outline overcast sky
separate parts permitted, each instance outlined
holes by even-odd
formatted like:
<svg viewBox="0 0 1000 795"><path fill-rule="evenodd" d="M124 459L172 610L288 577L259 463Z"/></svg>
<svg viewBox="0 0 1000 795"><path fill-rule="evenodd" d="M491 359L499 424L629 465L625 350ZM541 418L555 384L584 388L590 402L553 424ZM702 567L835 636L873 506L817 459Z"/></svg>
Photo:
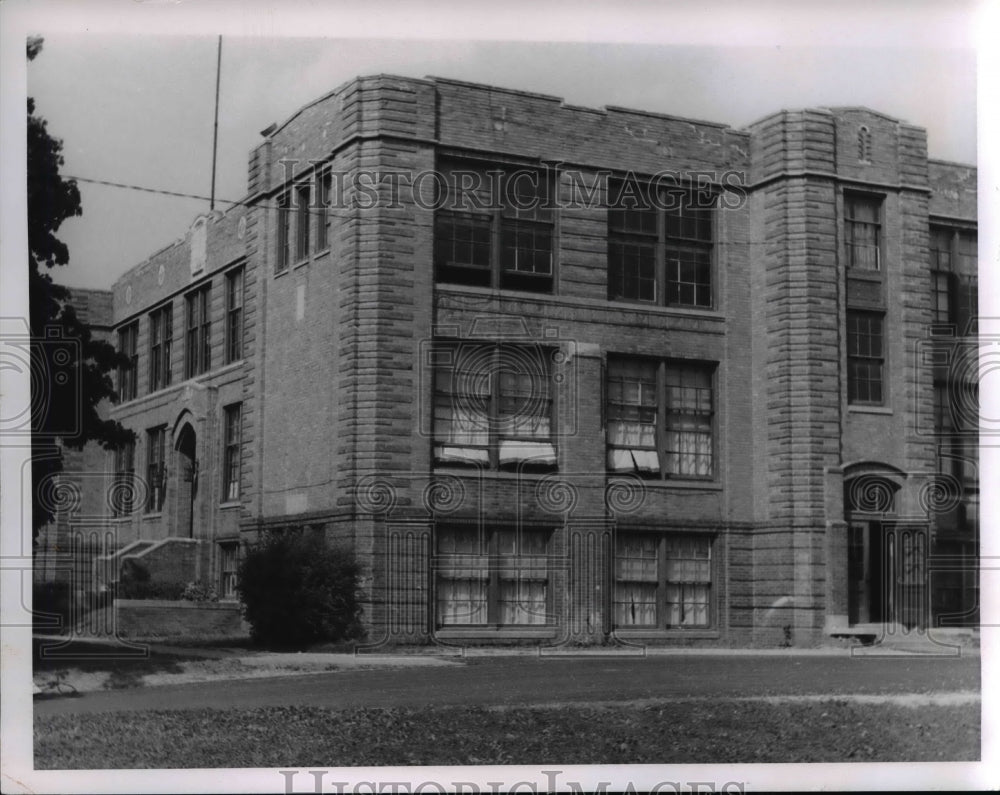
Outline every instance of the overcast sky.
<svg viewBox="0 0 1000 795"><path fill-rule="evenodd" d="M389 73L418 77L437 75L557 95L572 103L590 106L619 105L722 122L739 127L781 108L833 105L864 105L927 128L930 156L971 163L976 160L976 63L974 50L943 37L944 49L927 45L936 21L900 13L899 19L912 24L888 44L841 36L850 46L796 45L795 38L759 46L400 39L275 38L224 36L222 56L217 197L236 201L246 193L248 151L260 140L259 131L358 74ZM42 54L27 67L27 87L52 134L65 140L65 174L207 197L210 190L216 39L211 36L161 36L47 31L44 24L37 29L46 38ZM56 278L70 286L107 287L126 270L182 235L196 215L208 209L208 202L80 182L84 215L66 222L59 233L69 246L72 261Z"/></svg>

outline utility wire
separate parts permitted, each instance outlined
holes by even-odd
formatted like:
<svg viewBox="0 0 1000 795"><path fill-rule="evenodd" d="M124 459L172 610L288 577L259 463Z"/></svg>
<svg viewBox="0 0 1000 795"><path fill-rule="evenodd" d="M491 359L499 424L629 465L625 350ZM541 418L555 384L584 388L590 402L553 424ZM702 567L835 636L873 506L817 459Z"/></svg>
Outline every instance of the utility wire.
<svg viewBox="0 0 1000 795"><path fill-rule="evenodd" d="M156 194L182 198L187 198L205 201L210 201L210 197L201 195L177 192L134 185L104 180L94 179L68 175L64 175L63 178L80 182L103 185L107 186L127 189ZM218 201L235 206L244 203L241 201L237 201L218 199Z"/></svg>

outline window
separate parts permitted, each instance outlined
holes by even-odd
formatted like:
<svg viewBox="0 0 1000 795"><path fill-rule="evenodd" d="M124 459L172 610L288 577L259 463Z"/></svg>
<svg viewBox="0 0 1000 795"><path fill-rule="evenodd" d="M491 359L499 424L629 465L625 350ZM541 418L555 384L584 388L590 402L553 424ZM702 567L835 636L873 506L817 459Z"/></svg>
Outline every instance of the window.
<svg viewBox="0 0 1000 795"><path fill-rule="evenodd" d="M610 183L611 205L608 212L608 299L679 307L712 308L713 210L715 198L711 193L677 188L650 197L649 189L631 183Z"/></svg>
<svg viewBox="0 0 1000 795"><path fill-rule="evenodd" d="M506 172L451 166L444 167L452 192L435 215L435 277L438 282L546 293L553 291L553 245L554 227L552 209L545 205L552 190L546 176L540 172L524 169Z"/></svg>
<svg viewBox="0 0 1000 795"><path fill-rule="evenodd" d="M441 342L434 350L434 459L437 464L478 466L490 468L554 468L557 462L551 427L552 408L550 364L552 352L536 346L492 345Z"/></svg>
<svg viewBox="0 0 1000 795"><path fill-rule="evenodd" d="M858 132L857 140L858 146L858 158L861 163L868 163L871 161L871 155L872 135L870 129L865 125L860 125Z"/></svg>
<svg viewBox="0 0 1000 795"><path fill-rule="evenodd" d="M930 232L930 263L932 271L934 322L954 325L959 334L975 334L977 329L978 301L978 251L976 231L942 226L932 226Z"/></svg>
<svg viewBox="0 0 1000 795"><path fill-rule="evenodd" d="M166 482L165 452L166 448L166 427L164 426L147 431L147 498L146 513L161 512L165 500Z"/></svg>
<svg viewBox="0 0 1000 795"><path fill-rule="evenodd" d="M551 530L454 527L439 529L437 534L436 599L436 623L438 627L457 626L540 626L552 623L549 599L548 547Z"/></svg>
<svg viewBox="0 0 1000 795"><path fill-rule="evenodd" d="M122 402L137 398L137 355L138 321L129 324L118 331L118 351L128 359L128 363L119 366L118 375L119 398Z"/></svg>
<svg viewBox="0 0 1000 795"><path fill-rule="evenodd" d="M621 358L608 360L606 390L608 452L607 468L613 472L632 472L649 478L672 477L711 479L714 474L714 364Z"/></svg>
<svg viewBox="0 0 1000 795"><path fill-rule="evenodd" d="M288 192L281 193L277 200L276 251L275 260L275 274L280 273L288 269L290 258L289 254L290 236L290 198Z"/></svg>
<svg viewBox="0 0 1000 795"><path fill-rule="evenodd" d="M210 326L210 285L206 285L187 295L186 377L190 378L207 372L211 367Z"/></svg>
<svg viewBox="0 0 1000 795"><path fill-rule="evenodd" d="M238 598L237 585L239 543L224 543L219 545L220 557L219 597L224 600L233 600Z"/></svg>
<svg viewBox="0 0 1000 795"><path fill-rule="evenodd" d="M114 484L111 492L112 498L112 511L114 516L119 517L130 515L134 509L134 500L135 486L134 482L135 468L135 442L131 440L115 451L115 463Z"/></svg>
<svg viewBox="0 0 1000 795"><path fill-rule="evenodd" d="M616 541L614 617L616 627L677 628L711 626L711 539L705 536L686 535L622 534Z"/></svg>
<svg viewBox="0 0 1000 795"><path fill-rule="evenodd" d="M332 176L329 169L323 169L317 176L316 190L318 199L317 224L317 238L316 243L317 251L322 251L329 247L329 234L328 230L332 183Z"/></svg>
<svg viewBox="0 0 1000 795"><path fill-rule="evenodd" d="M877 272L881 269L880 251L881 243L881 201L870 198L846 195L844 200L845 214L845 231L848 268Z"/></svg>
<svg viewBox="0 0 1000 795"><path fill-rule="evenodd" d="M166 305L150 314L150 393L170 385L172 373L171 353L172 349L172 305Z"/></svg>
<svg viewBox="0 0 1000 795"><path fill-rule="evenodd" d="M244 282L244 270L242 267L228 273L226 277L226 363L238 361L243 358L243 352Z"/></svg>
<svg viewBox="0 0 1000 795"><path fill-rule="evenodd" d="M310 234L310 218L311 214L310 199L310 186L307 182L295 188L296 208L296 231L295 254L296 260L302 260L309 256Z"/></svg>
<svg viewBox="0 0 1000 795"><path fill-rule="evenodd" d="M932 307L934 323L939 324L951 324L954 320L954 312L952 302L954 291L951 274L935 269L932 273Z"/></svg>
<svg viewBox="0 0 1000 795"><path fill-rule="evenodd" d="M236 404L225 408L224 426L224 473L223 496L224 501L234 501L239 498L240 490L241 462L241 404Z"/></svg>
<svg viewBox="0 0 1000 795"><path fill-rule="evenodd" d="M875 312L848 310L847 316L848 374L848 402L854 404L882 405L883 401L883 376L884 356L883 333L883 314Z"/></svg>

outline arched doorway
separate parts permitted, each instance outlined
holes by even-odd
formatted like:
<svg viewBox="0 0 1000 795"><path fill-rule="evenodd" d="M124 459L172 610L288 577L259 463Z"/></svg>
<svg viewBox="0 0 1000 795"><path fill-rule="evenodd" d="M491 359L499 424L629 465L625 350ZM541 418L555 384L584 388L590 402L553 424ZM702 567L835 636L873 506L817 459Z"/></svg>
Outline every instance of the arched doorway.
<svg viewBox="0 0 1000 795"><path fill-rule="evenodd" d="M185 424L177 436L175 447L177 452L178 468L177 488L178 496L177 525L175 531L177 535L190 538L194 538L194 504L197 497L198 477L198 464L196 456L196 434L191 424Z"/></svg>
<svg viewBox="0 0 1000 795"><path fill-rule="evenodd" d="M902 484L896 474L865 469L851 474L844 482L844 501L848 530L848 620L850 625L877 624L899 624L907 627L926 626L928 618L925 601L927 597L926 566L928 534L926 523L899 520L897 509L897 498Z"/></svg>

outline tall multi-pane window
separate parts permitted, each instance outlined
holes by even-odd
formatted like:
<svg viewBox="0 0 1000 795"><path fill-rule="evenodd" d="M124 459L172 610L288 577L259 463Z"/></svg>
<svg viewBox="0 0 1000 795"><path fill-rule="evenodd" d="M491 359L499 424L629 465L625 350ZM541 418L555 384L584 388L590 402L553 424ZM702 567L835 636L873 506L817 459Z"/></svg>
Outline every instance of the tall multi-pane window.
<svg viewBox="0 0 1000 795"><path fill-rule="evenodd" d="M295 187L296 222L295 260L305 259L310 254L310 225L312 210L310 203L310 186L308 182Z"/></svg>
<svg viewBox="0 0 1000 795"><path fill-rule="evenodd" d="M329 234L328 227L330 216L332 177L330 171L327 167L319 172L316 179L317 211L316 216L317 222L316 245L317 251L322 251L329 247Z"/></svg>
<svg viewBox="0 0 1000 795"><path fill-rule="evenodd" d="M526 528L518 529L465 526L440 528L437 533L436 592L436 623L438 627L459 626L499 626L520 627L541 626L553 623L549 602L549 575L548 548L551 531Z"/></svg>
<svg viewBox="0 0 1000 795"><path fill-rule="evenodd" d="M291 219L290 194L286 191L280 194L277 199L276 239L275 246L275 273L281 273L289 268L290 256L289 248L291 239L290 230Z"/></svg>
<svg viewBox="0 0 1000 795"><path fill-rule="evenodd" d="M242 404L235 404L225 408L224 415L224 455L223 470L224 474L223 495L224 501L233 501L238 499L240 493Z"/></svg>
<svg viewBox="0 0 1000 795"><path fill-rule="evenodd" d="M449 163L442 168L448 193L439 199L441 205L435 215L435 278L437 282L547 293L552 292L554 285L554 216L549 200L553 188L547 175L541 171L511 167L507 169L488 169L483 166Z"/></svg>
<svg viewBox="0 0 1000 795"><path fill-rule="evenodd" d="M654 209L609 209L609 298L654 304L659 303L661 291L657 289L658 283L658 247L659 243L657 214Z"/></svg>
<svg viewBox="0 0 1000 795"><path fill-rule="evenodd" d="M883 314L879 312L848 310L847 314L848 394L849 403L856 404L881 405L884 400L883 380L884 376L884 361Z"/></svg>
<svg viewBox="0 0 1000 795"><path fill-rule="evenodd" d="M881 202L874 198L851 195L844 195L845 230L847 262L849 268L876 272L881 270Z"/></svg>
<svg viewBox="0 0 1000 795"><path fill-rule="evenodd" d="M121 447L115 451L114 458L115 467L113 488L111 492L113 516L119 517L131 514L134 509L135 481L135 445L134 440L130 440Z"/></svg>
<svg viewBox="0 0 1000 795"><path fill-rule="evenodd" d="M472 465L490 468L553 468L557 463L552 431L551 350L537 346L493 345L441 342L434 350L434 461L441 465Z"/></svg>
<svg viewBox="0 0 1000 795"><path fill-rule="evenodd" d="M244 281L245 277L245 272L242 267L229 272L226 276L226 363L238 361L243 358Z"/></svg>
<svg viewBox="0 0 1000 795"><path fill-rule="evenodd" d="M644 477L681 477L707 479L714 476L714 364L622 358L610 358L607 367L606 400L607 411L608 469L614 472L634 472Z"/></svg>
<svg viewBox="0 0 1000 795"><path fill-rule="evenodd" d="M932 276L934 322L956 325L958 334L976 334L978 309L978 255L976 231L943 226L932 226L930 232L930 261Z"/></svg>
<svg viewBox="0 0 1000 795"><path fill-rule="evenodd" d="M678 307L709 308L713 307L712 272L713 248L713 209L716 199L712 193L677 187L663 191L633 183L612 182L609 186L610 195L608 217L608 299Z"/></svg>
<svg viewBox="0 0 1000 795"><path fill-rule="evenodd" d="M237 585L238 562L239 545L237 542L219 544L219 568L220 572L219 583L219 597L224 600L232 600L238 598Z"/></svg>
<svg viewBox="0 0 1000 795"><path fill-rule="evenodd" d="M118 352L127 357L128 362L119 366L118 373L118 384L119 398L122 402L137 398L137 361L138 321L134 321L118 331Z"/></svg>
<svg viewBox="0 0 1000 795"><path fill-rule="evenodd" d="M150 313L150 373L149 377L150 393L170 385L172 378L172 364L171 360L173 327L172 320L172 306L168 304Z"/></svg>
<svg viewBox="0 0 1000 795"><path fill-rule="evenodd" d="M147 497L146 512L161 512L165 500L166 484L166 468L165 464L166 442L166 427L162 426L147 431L147 458L146 477Z"/></svg>
<svg viewBox="0 0 1000 795"><path fill-rule="evenodd" d="M187 315L186 350L186 377L190 378L204 373L211 369L210 322L210 283L186 296Z"/></svg>
<svg viewBox="0 0 1000 795"><path fill-rule="evenodd" d="M711 538L699 535L643 533L619 535L616 542L615 569L614 618L617 628L682 628L707 627L711 625L712 615L710 594L712 582Z"/></svg>

